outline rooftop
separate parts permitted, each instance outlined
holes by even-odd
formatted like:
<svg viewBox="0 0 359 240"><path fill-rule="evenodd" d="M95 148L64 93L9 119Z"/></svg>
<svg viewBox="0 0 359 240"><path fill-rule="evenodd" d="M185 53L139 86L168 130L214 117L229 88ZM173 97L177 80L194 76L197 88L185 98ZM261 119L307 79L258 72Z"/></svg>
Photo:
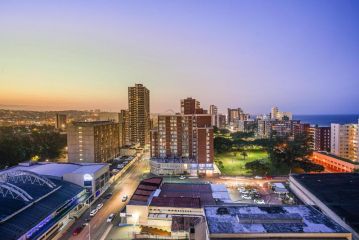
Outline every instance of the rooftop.
<svg viewBox="0 0 359 240"><path fill-rule="evenodd" d="M149 203L155 191L161 186L163 178L159 177L152 177L154 178L145 179L141 181L131 198L129 204L134 205L145 205Z"/></svg>
<svg viewBox="0 0 359 240"><path fill-rule="evenodd" d="M308 174L290 175L324 204L334 212L357 232L359 232L359 173L324 173L322 174Z"/></svg>
<svg viewBox="0 0 359 240"><path fill-rule="evenodd" d="M47 176L62 177L66 174L70 173L74 173L83 174L83 173L94 174L102 168L108 164L102 163L63 163L41 162L34 163L30 162L25 162L18 165L5 170L1 171L2 172L17 170L25 170L33 172L42 175Z"/></svg>
<svg viewBox="0 0 359 240"><path fill-rule="evenodd" d="M252 233L348 233L348 231L343 228L332 220L317 210L310 206L301 205L293 206L272 206L238 205L230 205L228 206L208 206L204 209L210 235L211 234L229 234Z"/></svg>
<svg viewBox="0 0 359 240"><path fill-rule="evenodd" d="M181 201L183 197L190 198L197 198L200 200L200 204L201 206L211 204L215 204L215 201L212 195L212 191L211 186L210 184L203 184L183 183L166 183L162 185L161 190L159 197L176 198L181 198Z"/></svg>
<svg viewBox="0 0 359 240"><path fill-rule="evenodd" d="M359 165L359 162L355 161L345 158L339 156L323 151L317 151L317 153L325 155L339 160L350 163L355 165Z"/></svg>
<svg viewBox="0 0 359 240"><path fill-rule="evenodd" d="M171 232L175 232L184 231L189 232L187 231L191 228L189 227L193 227L204 217L200 216L188 216L180 215L176 216L172 216L172 219Z"/></svg>
<svg viewBox="0 0 359 240"><path fill-rule="evenodd" d="M0 231L1 239L17 239L39 224L40 222L45 221L44 226L46 229L46 223L50 223L52 219L50 215L63 206L68 203L76 196L83 191L83 188L74 184L56 179L49 179L53 185L49 186L45 184L40 184L28 182L16 181L9 180L7 181L21 190L28 194L27 201L19 197L13 198L9 195L4 196L0 196Z"/></svg>
<svg viewBox="0 0 359 240"><path fill-rule="evenodd" d="M201 208L201 202L200 198L190 197L154 197L151 202L149 206L165 207L184 208Z"/></svg>

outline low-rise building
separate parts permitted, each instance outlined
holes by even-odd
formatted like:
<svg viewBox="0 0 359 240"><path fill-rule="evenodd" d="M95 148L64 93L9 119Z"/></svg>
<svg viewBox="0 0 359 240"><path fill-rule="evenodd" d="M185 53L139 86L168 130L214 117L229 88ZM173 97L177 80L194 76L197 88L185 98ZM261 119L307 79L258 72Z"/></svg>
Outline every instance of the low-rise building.
<svg viewBox="0 0 359 240"><path fill-rule="evenodd" d="M110 185L109 180L110 178L109 165L105 163L63 163L41 162L28 162L23 162L18 165L3 171L28 171L48 178L57 179L73 183L84 188L89 195L89 199L92 200L99 197Z"/></svg>
<svg viewBox="0 0 359 240"><path fill-rule="evenodd" d="M196 225L194 231L194 239L198 240L213 239L269 239L299 239L303 240L326 239L345 239L350 240L352 236L350 232L313 207L303 205L283 206L274 206L264 205L260 206L252 205L226 205L222 206L206 206L204 209L205 218L206 222L202 222ZM205 237L203 233L207 233Z"/></svg>
<svg viewBox="0 0 359 240"><path fill-rule="evenodd" d="M224 186L211 184L169 183L164 183L162 178L156 177L141 181L126 207L127 223L132 224L137 224L143 226L159 229L171 233L171 237L185 236L189 234L188 230L178 226L181 221L191 222L203 217L203 207L206 205L213 205L219 202L228 202L229 196Z"/></svg>
<svg viewBox="0 0 359 240"><path fill-rule="evenodd" d="M359 173L323 173L321 174L308 174L290 175L289 180L289 186L292 191L303 203L317 207L326 215L343 227L351 232L354 239L359 240Z"/></svg>
<svg viewBox="0 0 359 240"><path fill-rule="evenodd" d="M89 175L98 173L91 167L74 166L74 164L64 164L39 163L35 164L23 164L1 171L0 172L0 239L19 239L23 240L34 239L38 239L45 240L57 237L72 223L71 217L80 215L86 208L86 203L90 200L92 188L88 189L86 185L86 181L91 180L86 178L87 174ZM98 179L90 181L92 185L100 184ZM72 174L77 174L81 175L82 183Z"/></svg>
<svg viewBox="0 0 359 240"><path fill-rule="evenodd" d="M322 151L314 151L310 159L313 162L323 166L327 172L353 172L359 169L359 162L354 161L341 157Z"/></svg>

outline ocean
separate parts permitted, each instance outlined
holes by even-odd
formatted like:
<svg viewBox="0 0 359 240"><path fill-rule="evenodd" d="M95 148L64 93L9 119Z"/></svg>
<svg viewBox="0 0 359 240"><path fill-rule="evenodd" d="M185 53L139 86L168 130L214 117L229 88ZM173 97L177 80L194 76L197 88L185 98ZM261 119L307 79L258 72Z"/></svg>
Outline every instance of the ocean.
<svg viewBox="0 0 359 240"><path fill-rule="evenodd" d="M348 123L358 123L359 115L359 114L349 114L347 115L293 115L293 119L296 120L301 120L302 123L316 124L320 126L330 126L331 123L347 124Z"/></svg>

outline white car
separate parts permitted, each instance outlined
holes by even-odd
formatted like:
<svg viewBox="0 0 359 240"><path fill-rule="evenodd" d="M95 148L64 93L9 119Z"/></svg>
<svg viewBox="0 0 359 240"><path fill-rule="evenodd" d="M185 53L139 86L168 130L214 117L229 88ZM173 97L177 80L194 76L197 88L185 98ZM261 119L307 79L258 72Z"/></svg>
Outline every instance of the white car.
<svg viewBox="0 0 359 240"><path fill-rule="evenodd" d="M248 195L244 194L242 196L243 199L250 200L252 199L252 197Z"/></svg>
<svg viewBox="0 0 359 240"><path fill-rule="evenodd" d="M126 196L125 194L122 198L122 202L126 202L128 198L127 194Z"/></svg>
<svg viewBox="0 0 359 240"><path fill-rule="evenodd" d="M99 210L103 207L103 203L99 203L97 206L97 210Z"/></svg>
<svg viewBox="0 0 359 240"><path fill-rule="evenodd" d="M96 209L93 209L90 213L91 218L93 216L95 216L98 211L97 207Z"/></svg>
<svg viewBox="0 0 359 240"><path fill-rule="evenodd" d="M262 199L256 199L253 201L257 204L265 204L265 201Z"/></svg>
<svg viewBox="0 0 359 240"><path fill-rule="evenodd" d="M115 214L113 213L111 213L107 219L107 223L108 223L112 222L113 218L114 220Z"/></svg>
<svg viewBox="0 0 359 240"><path fill-rule="evenodd" d="M181 180L187 179L186 178L186 177L182 175L178 178Z"/></svg>
<svg viewBox="0 0 359 240"><path fill-rule="evenodd" d="M264 178L260 176L255 176L254 179L262 180Z"/></svg>

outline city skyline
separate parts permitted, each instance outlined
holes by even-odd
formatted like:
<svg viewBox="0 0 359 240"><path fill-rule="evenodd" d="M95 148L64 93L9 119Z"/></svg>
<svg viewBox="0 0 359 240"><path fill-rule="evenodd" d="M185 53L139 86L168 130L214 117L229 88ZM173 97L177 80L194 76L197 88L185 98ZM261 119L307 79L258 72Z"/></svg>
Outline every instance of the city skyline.
<svg viewBox="0 0 359 240"><path fill-rule="evenodd" d="M0 26L2 30L0 41L0 108L14 107L37 110L100 109L104 111L119 111L127 107L127 87L141 82L151 91L151 112L163 113L169 110L179 111L179 99L190 97L201 99L202 108L208 109L211 104L218 106L220 112L225 113L227 108L241 107L244 111L256 114L269 112L272 106L298 114L356 114L357 110L359 80L358 60L359 52L359 31L357 27L359 3L352 1L301 1L290 3L283 1L223 1L201 2L159 1L154 4L143 1L135 3L130 1L87 2L82 1L52 2L2 1L0 5Z"/></svg>

